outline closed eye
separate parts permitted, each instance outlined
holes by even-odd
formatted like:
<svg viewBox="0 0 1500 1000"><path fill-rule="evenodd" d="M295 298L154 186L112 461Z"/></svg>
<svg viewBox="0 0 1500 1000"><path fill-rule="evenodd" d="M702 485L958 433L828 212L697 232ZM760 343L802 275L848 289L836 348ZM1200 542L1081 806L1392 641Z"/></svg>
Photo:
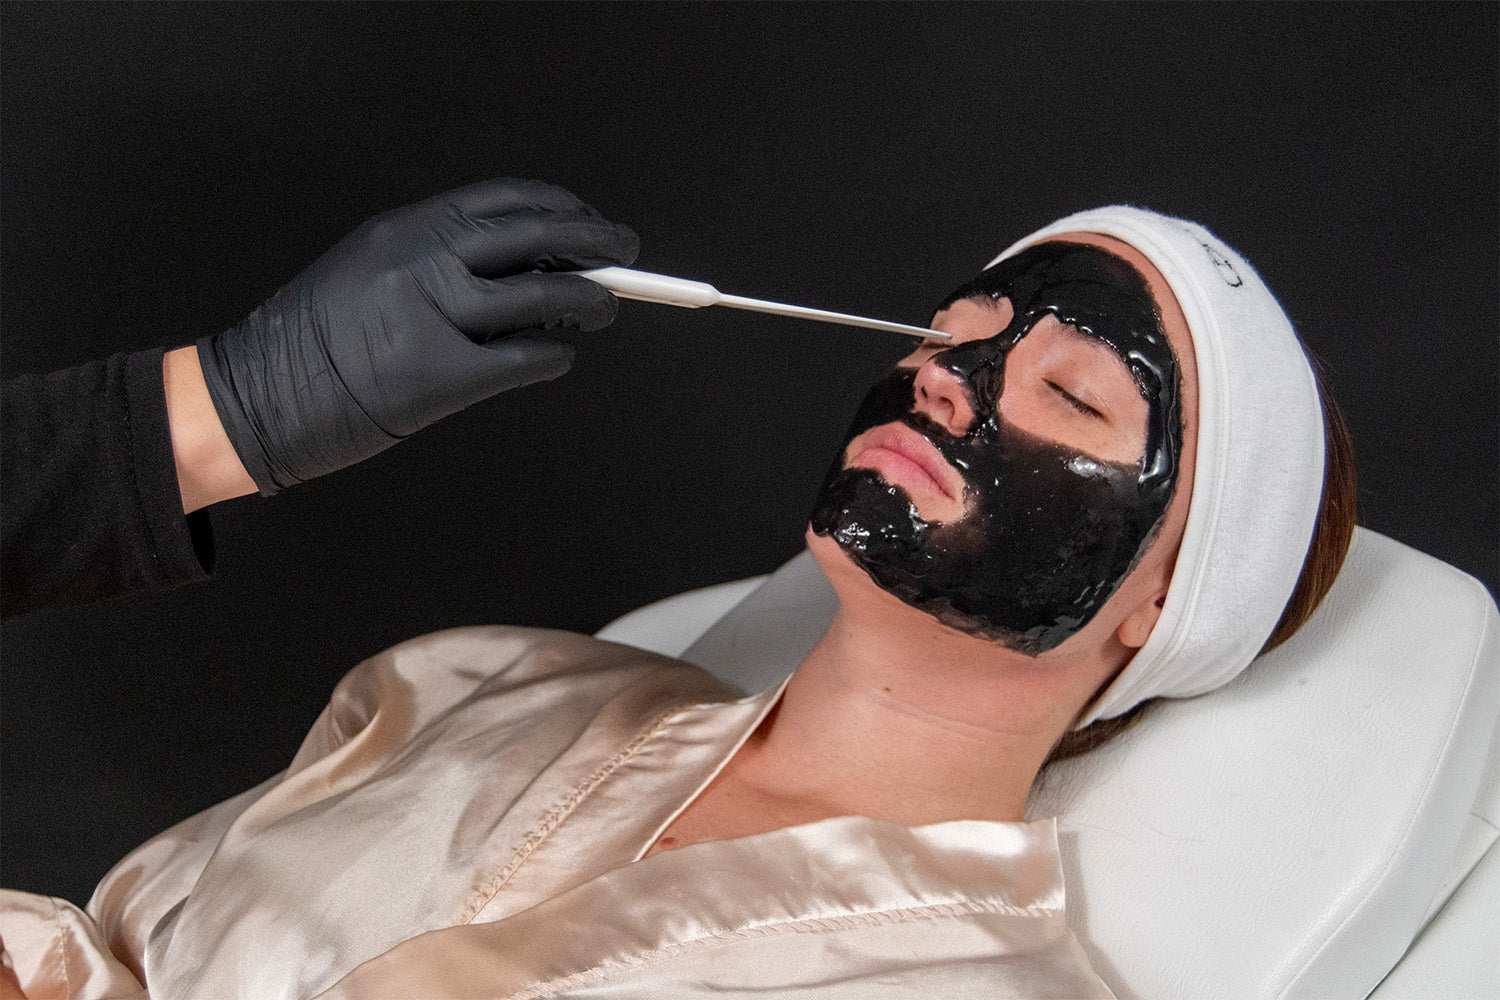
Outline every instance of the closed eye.
<svg viewBox="0 0 1500 1000"><path fill-rule="evenodd" d="M1105 420L1104 415L1098 410L1079 399L1055 382L1047 379L1046 384L1065 399L1067 403L1080 413L1098 420Z"/></svg>

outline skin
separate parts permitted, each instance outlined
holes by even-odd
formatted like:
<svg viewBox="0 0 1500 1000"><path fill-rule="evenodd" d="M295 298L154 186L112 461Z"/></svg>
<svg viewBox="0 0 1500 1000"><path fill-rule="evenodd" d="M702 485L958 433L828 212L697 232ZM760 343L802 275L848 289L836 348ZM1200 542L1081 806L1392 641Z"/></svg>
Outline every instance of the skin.
<svg viewBox="0 0 1500 1000"><path fill-rule="evenodd" d="M256 492L256 486L239 459L220 421L206 386L195 346L168 351L163 358L163 375L169 428L184 514L223 500Z"/></svg>
<svg viewBox="0 0 1500 1000"><path fill-rule="evenodd" d="M664 832L647 854L703 841L744 836L840 815L861 815L913 826L960 819L1020 821L1031 786L1052 747L1147 639L1161 611L1187 515L1197 444L1197 371L1187 323L1163 276L1137 250L1113 238L1082 233L1059 237L1101 247L1129 261L1147 279L1181 368L1184 441L1176 493L1156 538L1138 565L1089 624L1054 649L1033 658L947 627L882 590L829 538L807 533L808 546L836 589L841 604L828 631L794 673L780 703L704 792ZM1101 356L1078 345L1076 332L1039 326L1011 353L1001 405L1003 416L1032 433L1109 456L1141 459L1146 412L1120 392L1113 366L1129 381L1124 365L1107 348ZM939 469L883 452L903 449L854 440L845 460L878 469L911 493L924 517L952 517L963 508ZM974 418L955 378L927 361L943 347L930 344L902 363L920 367L912 405L956 430ZM932 325L960 342L994 336L1009 320L1010 303L964 300L937 314ZM1059 386L1101 415L1088 418L1057 391Z"/></svg>

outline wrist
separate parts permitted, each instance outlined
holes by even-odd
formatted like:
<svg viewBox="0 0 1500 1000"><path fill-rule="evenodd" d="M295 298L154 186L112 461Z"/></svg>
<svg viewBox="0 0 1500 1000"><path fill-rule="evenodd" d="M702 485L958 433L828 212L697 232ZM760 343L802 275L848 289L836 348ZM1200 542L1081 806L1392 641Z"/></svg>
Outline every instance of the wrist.
<svg viewBox="0 0 1500 1000"><path fill-rule="evenodd" d="M256 492L256 486L234 449L221 422L205 383L196 347L190 346L166 352L163 361L163 376L170 434L184 514L229 498Z"/></svg>

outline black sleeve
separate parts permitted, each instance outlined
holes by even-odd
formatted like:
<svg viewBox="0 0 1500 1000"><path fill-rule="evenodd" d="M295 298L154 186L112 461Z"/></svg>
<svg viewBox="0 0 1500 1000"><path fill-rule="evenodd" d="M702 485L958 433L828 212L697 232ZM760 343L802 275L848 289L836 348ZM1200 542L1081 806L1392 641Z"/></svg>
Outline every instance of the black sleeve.
<svg viewBox="0 0 1500 1000"><path fill-rule="evenodd" d="M24 376L5 383L0 406L0 611L7 616L51 605L86 603L138 591L162 590L205 579L212 564L212 535L204 511L183 517L169 433L162 373L163 349L113 357L49 375Z"/></svg>

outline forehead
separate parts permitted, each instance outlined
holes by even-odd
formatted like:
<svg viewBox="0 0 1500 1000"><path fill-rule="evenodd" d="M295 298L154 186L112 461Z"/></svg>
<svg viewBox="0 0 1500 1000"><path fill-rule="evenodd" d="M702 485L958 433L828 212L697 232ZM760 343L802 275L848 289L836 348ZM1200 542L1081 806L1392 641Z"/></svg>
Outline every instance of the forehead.
<svg viewBox="0 0 1500 1000"><path fill-rule="evenodd" d="M1098 247L1124 260L1143 278L1158 308L1163 332L1177 359L1181 381L1180 400L1185 424L1196 421L1198 379L1195 353L1190 329L1181 307L1166 278L1139 249L1117 238L1098 233L1076 232L1054 236L1052 240L1082 243Z"/></svg>
<svg viewBox="0 0 1500 1000"><path fill-rule="evenodd" d="M1048 237L1047 242L1065 242L1089 245L1105 251L1127 263L1143 280L1158 310L1162 332L1175 355L1180 379L1179 398L1184 431L1190 439L1195 436L1197 409L1198 374L1191 334L1184 314L1166 278L1141 251L1120 239L1102 234L1086 232L1072 232ZM1012 310L1009 302L1002 298L992 306L978 301L959 299L938 313L934 325L946 319L950 321L947 327L937 326L964 340L980 335L979 331L997 321L1002 327L1011 320ZM929 343L908 359L908 363L921 360L941 347ZM984 321L962 322L976 315L980 307L991 314Z"/></svg>

